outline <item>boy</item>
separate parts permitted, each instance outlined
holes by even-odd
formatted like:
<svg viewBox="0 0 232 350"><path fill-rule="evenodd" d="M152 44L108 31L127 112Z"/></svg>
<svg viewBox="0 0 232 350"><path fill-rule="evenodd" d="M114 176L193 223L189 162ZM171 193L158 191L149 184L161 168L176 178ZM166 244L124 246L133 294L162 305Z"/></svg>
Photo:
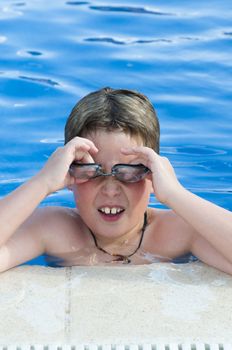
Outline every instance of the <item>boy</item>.
<svg viewBox="0 0 232 350"><path fill-rule="evenodd" d="M126 263L143 264L157 261L168 261L190 252L206 263L232 275L232 213L192 194L179 183L169 160L159 155L159 123L154 109L146 97L134 91L105 88L90 94L83 98L73 109L65 127L65 146L57 149L49 159L42 170L27 182L3 199L0 203L0 220L1 224L0 243L0 271L4 271L35 257L41 254L46 254L48 263L54 266L91 265L111 263L116 264ZM73 191L77 209L57 207L36 208L48 194L66 187ZM147 207L151 191L155 193L156 199L168 206L171 210L161 210Z"/></svg>

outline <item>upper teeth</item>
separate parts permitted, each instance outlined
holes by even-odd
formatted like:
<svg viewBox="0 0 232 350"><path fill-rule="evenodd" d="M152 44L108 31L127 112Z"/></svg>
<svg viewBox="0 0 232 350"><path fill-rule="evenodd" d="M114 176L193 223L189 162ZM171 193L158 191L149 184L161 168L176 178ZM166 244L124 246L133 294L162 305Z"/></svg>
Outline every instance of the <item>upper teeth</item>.
<svg viewBox="0 0 232 350"><path fill-rule="evenodd" d="M102 207L104 208L100 208L100 211L106 214L116 214L122 211L123 209L118 208L114 207L112 208L106 207Z"/></svg>

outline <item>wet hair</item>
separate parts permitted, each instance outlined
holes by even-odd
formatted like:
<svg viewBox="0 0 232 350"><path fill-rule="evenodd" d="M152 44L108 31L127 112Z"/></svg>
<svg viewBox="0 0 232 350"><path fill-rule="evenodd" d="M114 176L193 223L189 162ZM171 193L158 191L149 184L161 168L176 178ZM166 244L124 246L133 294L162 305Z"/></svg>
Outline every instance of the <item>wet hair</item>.
<svg viewBox="0 0 232 350"><path fill-rule="evenodd" d="M146 96L136 91L120 89L114 89L107 87L91 93L82 98L73 108L65 126L65 144L73 138L77 136L86 137L90 133L100 130L112 132L113 131L121 131L131 136L132 137L139 138L143 141L143 145L152 148L159 154L159 148L160 130L158 118L154 108Z"/></svg>

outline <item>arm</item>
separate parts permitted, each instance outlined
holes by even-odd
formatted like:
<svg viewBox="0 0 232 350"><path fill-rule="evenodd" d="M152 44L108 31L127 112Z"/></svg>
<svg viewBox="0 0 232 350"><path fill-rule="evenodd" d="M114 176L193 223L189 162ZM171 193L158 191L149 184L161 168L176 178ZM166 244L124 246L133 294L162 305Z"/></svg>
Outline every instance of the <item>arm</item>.
<svg viewBox="0 0 232 350"><path fill-rule="evenodd" d="M39 224L39 220L29 220L35 209L44 198L51 193L58 190L71 185L76 181L71 177L68 171L71 163L75 160L90 162L93 161L91 154L97 153L97 150L93 143L87 139L76 137L63 147L57 149L52 155L41 171L31 179L0 201L0 271L8 258L9 261L9 247L12 247L13 238L16 243L16 237L22 246L23 244L23 249L15 249L15 254L25 255L25 261L27 256L33 257L42 253L40 245L37 240L36 235L28 234L30 232L36 231ZM27 252L32 248L33 254ZM31 244L27 244L30 240ZM14 258L16 262L18 258ZM19 262L22 262L22 257Z"/></svg>
<svg viewBox="0 0 232 350"><path fill-rule="evenodd" d="M155 194L157 199L169 207L189 225L189 230L192 234L192 239L189 246L192 252L202 260L220 269L228 271L228 265L232 263L232 256L231 252L232 246L232 213L218 206L195 195L184 188L177 179L173 168L167 158L161 157L151 149L146 147L138 147L128 150L123 150L123 153L130 154L137 154L140 161L151 169L152 173L151 177ZM232 274L232 264L229 270ZM223 268L225 264L227 267Z"/></svg>
<svg viewBox="0 0 232 350"><path fill-rule="evenodd" d="M167 204L169 206L180 216L194 228L197 233L199 233L201 237L197 235L194 238L192 242L192 251L196 254L201 250L201 256L204 258L204 253L201 248L201 244L204 245L203 237L206 240L232 264L232 256L231 252L232 246L232 213L214 204L199 197L180 186L176 191L174 190Z"/></svg>
<svg viewBox="0 0 232 350"><path fill-rule="evenodd" d="M47 189L41 178L36 176L21 186L0 201L0 221L1 225L0 234L0 246L6 243L12 235L20 226L32 213L37 206L47 195Z"/></svg>

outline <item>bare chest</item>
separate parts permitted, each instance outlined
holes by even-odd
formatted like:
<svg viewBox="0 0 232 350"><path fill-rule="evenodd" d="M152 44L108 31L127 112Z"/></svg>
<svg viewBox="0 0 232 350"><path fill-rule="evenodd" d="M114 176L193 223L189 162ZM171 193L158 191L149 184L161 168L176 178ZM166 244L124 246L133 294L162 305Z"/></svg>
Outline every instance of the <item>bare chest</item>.
<svg viewBox="0 0 232 350"><path fill-rule="evenodd" d="M182 234L181 229L178 225L172 223L164 214L160 220L155 219L150 216L147 226L141 241L138 236L133 242L125 242L125 244L112 250L105 247L99 247L96 241L86 226L83 226L77 230L76 222L67 230L58 232L57 239L53 239L56 243L48 253L46 257L47 263L52 266L77 266L110 265L132 264L134 265L149 264L157 262L163 262L172 261L172 259L186 253L186 243L183 239L184 235Z"/></svg>
<svg viewBox="0 0 232 350"><path fill-rule="evenodd" d="M47 263L51 266L79 266L112 265L118 265L131 264L136 265L149 264L157 262L164 262L171 261L171 257L167 254L169 250L163 240L157 239L152 239L152 235L148 231L145 234L141 243L137 240L131 244L126 244L117 249L112 250L112 249L105 247L102 249L93 238L90 233L86 233L86 237L80 241L80 236L76 240L74 236L67 238L66 242L61 249L54 251L46 256Z"/></svg>

